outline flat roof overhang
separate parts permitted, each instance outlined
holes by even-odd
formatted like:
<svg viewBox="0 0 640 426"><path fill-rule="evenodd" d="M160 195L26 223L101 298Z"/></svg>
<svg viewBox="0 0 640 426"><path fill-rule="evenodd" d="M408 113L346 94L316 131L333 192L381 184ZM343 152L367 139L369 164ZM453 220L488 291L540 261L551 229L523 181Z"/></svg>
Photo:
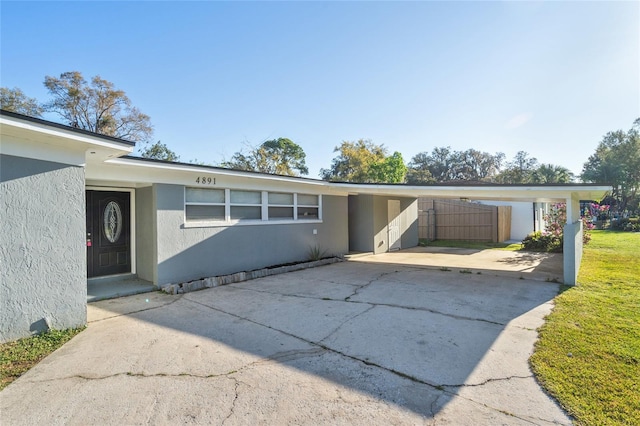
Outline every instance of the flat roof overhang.
<svg viewBox="0 0 640 426"><path fill-rule="evenodd" d="M1 110L0 115L0 132L2 140L2 154L34 158L47 161L67 162L80 165L88 161L101 162L129 154L134 150L135 143L43 120Z"/></svg>
<svg viewBox="0 0 640 426"><path fill-rule="evenodd" d="M350 194L357 195L361 194L393 196L483 200L533 202L554 202L565 201L569 198L576 200L601 200L612 187L608 185L598 184L579 184L507 185L489 184L471 185L467 184L455 185L431 185L423 186L401 185L367 184L333 183L333 187L342 189Z"/></svg>

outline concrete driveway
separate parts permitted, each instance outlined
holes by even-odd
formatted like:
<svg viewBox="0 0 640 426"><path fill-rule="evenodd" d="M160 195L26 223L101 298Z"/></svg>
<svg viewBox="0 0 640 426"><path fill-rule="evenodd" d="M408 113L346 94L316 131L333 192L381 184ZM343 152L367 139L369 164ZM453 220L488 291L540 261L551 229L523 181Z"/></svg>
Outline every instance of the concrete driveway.
<svg viewBox="0 0 640 426"><path fill-rule="evenodd" d="M153 293L99 302L88 306L90 324L86 330L0 393L0 416L2 425L63 424L246 424L381 424L524 425L571 424L570 419L537 384L527 363L544 316L549 312L559 284L488 273L460 273L399 262L379 263L365 257L357 260L175 296Z"/></svg>

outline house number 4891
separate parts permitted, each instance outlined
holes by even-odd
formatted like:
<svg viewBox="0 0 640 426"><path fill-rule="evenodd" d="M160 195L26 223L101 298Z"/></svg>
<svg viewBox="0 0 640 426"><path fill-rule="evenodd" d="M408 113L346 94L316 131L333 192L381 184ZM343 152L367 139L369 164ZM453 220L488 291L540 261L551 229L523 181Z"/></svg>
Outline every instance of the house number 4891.
<svg viewBox="0 0 640 426"><path fill-rule="evenodd" d="M202 176L201 178L200 176L195 179L195 181L196 183L206 185L214 185L216 184L216 180L215 178Z"/></svg>

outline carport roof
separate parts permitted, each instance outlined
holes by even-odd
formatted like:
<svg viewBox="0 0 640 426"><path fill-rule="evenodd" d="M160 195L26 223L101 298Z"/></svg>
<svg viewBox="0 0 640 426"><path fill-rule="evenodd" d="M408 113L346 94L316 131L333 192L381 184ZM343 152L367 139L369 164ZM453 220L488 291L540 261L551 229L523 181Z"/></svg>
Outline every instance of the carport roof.
<svg viewBox="0 0 640 426"><path fill-rule="evenodd" d="M462 183L458 184L408 185L335 183L331 183L332 186L343 189L351 194L362 194L396 196L463 199L541 202L552 202L565 201L569 198L576 200L601 200L610 189L611 185L599 184L475 184Z"/></svg>

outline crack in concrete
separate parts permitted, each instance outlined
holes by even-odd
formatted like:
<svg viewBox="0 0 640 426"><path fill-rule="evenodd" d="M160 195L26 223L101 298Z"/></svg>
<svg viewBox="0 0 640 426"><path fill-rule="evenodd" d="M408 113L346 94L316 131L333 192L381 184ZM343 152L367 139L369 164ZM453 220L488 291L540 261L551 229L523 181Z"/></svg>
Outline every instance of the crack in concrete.
<svg viewBox="0 0 640 426"><path fill-rule="evenodd" d="M502 414L508 416L518 419L536 426L540 426L540 423L535 421L530 417L526 417L519 415L513 413L506 410L495 407L482 402L453 393L451 395L477 405L484 407L488 409ZM558 422L538 417L534 419L548 424L559 424ZM432 416L434 420L433 426L438 422L437 414L433 408L433 403L432 406ZM449 393L445 391L444 393ZM436 401L440 398L438 397Z"/></svg>
<svg viewBox="0 0 640 426"><path fill-rule="evenodd" d="M104 318L88 321L87 324L90 324L99 322L133 314L146 311L157 309L172 305L182 299L185 294L180 294L176 299L164 304L157 306L150 307L120 314L118 314ZM108 309L97 307L98 309L107 310L108 312Z"/></svg>
<svg viewBox="0 0 640 426"><path fill-rule="evenodd" d="M369 360L359 358L345 353L336 349L327 346L319 342L315 342L285 331L230 312L227 312L218 308L210 306L200 302L187 299L193 303L197 304L218 312L229 315L234 317L251 323L283 334L311 345L353 360L364 364L370 366L376 367L417 383L423 384L434 388L441 391L448 392L439 385L428 382L408 374L391 368L385 367ZM347 319L345 322L349 321L351 319Z"/></svg>
<svg viewBox="0 0 640 426"><path fill-rule="evenodd" d="M253 289L241 289L244 290L260 293L264 293L287 297L317 300L343 302L350 303L371 305L375 307L379 306L410 310L421 311L427 312L452 318L462 320L475 321L487 323L495 325L504 326L508 324L506 323L479 318L452 314L428 308L407 306L394 304L366 301L346 300L352 297L362 288L371 284L377 280L375 279L366 284L357 286L360 287L352 294L343 299L292 294L280 293L263 290ZM524 327L514 326L525 330L534 331Z"/></svg>
<svg viewBox="0 0 640 426"><path fill-rule="evenodd" d="M480 387L488 384L494 382L508 381L514 379L528 379L533 378L533 375L521 376L514 375L512 376L496 378L489 378L479 383L452 384L440 384L444 388L457 388L476 387Z"/></svg>
<svg viewBox="0 0 640 426"><path fill-rule="evenodd" d="M349 302L351 298L358 295L360 291L374 283L382 279L383 277L401 272L407 272L413 270L410 268L403 268L403 271L397 270L390 272L382 272L365 284L359 285L355 288L352 294L344 298L344 301Z"/></svg>
<svg viewBox="0 0 640 426"><path fill-rule="evenodd" d="M180 377L187 377L203 379L226 377L237 372L239 370L235 370L226 373L203 375L188 373L155 373L151 374L128 372L121 372L100 376L87 376L80 374L73 375L42 380L31 381L27 381L24 383L41 383L52 382L71 379L77 379L89 381L105 380L108 379L122 376L146 378L161 377L175 378Z"/></svg>
<svg viewBox="0 0 640 426"><path fill-rule="evenodd" d="M437 414L437 410L436 412L435 406L439 400L441 396L441 394L438 394L436 398L432 401L430 405L430 411L432 419L433 417L434 419Z"/></svg>
<svg viewBox="0 0 640 426"><path fill-rule="evenodd" d="M226 421L230 419L235 413L235 406L239 396L238 388L240 384L239 380L233 377L228 377L233 380L234 380L235 384L234 387L234 391L235 395L233 400L232 401L229 414L226 417L221 423L221 425L224 425Z"/></svg>
<svg viewBox="0 0 640 426"><path fill-rule="evenodd" d="M563 424L556 421L543 418L519 415L503 409L492 406L483 402L477 401L474 399L467 397L461 395L455 391L451 391L444 389L447 387L455 387L459 388L472 387L476 387L485 385L488 383L496 381L505 381L515 379L527 379L534 378L533 374L526 376L512 376L501 378L488 379L480 383L474 384L452 385L442 385L443 393L446 393L450 395L484 407L491 410L501 413L508 416L513 417L531 424L539 426L541 421L547 424Z"/></svg>
<svg viewBox="0 0 640 426"><path fill-rule="evenodd" d="M367 313L376 307L377 306L373 305L363 311L356 314L347 319L340 324L333 330L327 335L323 338L319 340L319 342L323 342L334 334L339 330L345 325L356 318Z"/></svg>
<svg viewBox="0 0 640 426"><path fill-rule="evenodd" d="M460 396L456 391L447 389L448 388L455 388L481 386L494 381L508 380L517 378L524 379L530 378L533 376L512 376L505 378L488 379L480 384L445 385L433 383L392 368L386 367L375 362L366 359L362 359L327 346L320 342L315 342L274 327L259 322L224 310L207 305L201 302L185 299L192 302L213 310L254 324L272 330L314 346L323 350L318 355L326 351L363 364L383 370L415 383L427 386L450 396L462 398L471 402L482 405L491 410L503 413L535 425L530 419L519 416L474 400ZM438 398L431 405L432 414L435 409L434 405ZM340 327L353 318L346 319ZM247 368L251 365L261 361L257 361L242 368ZM377 305L373 305L369 310L374 308ZM546 422L548 420L539 419ZM434 413L433 416L438 413Z"/></svg>
<svg viewBox="0 0 640 426"><path fill-rule="evenodd" d="M505 326L509 323L507 322L494 321L482 318L472 317L443 312L433 309L422 307L409 306L387 303L365 301L349 300L355 296L363 289L379 280L385 276L401 272L410 271L416 271L420 269L405 269L407 270L382 273L365 284L351 285L356 287L353 293L343 299L284 293L258 289L246 288L234 288L234 290L244 290L253 292L262 293L295 298L306 299L341 302L363 304L372 305L373 307L380 306L427 312L448 317L454 319L470 321L481 322L494 325ZM513 327L528 331L536 331L536 330L521 326L513 325Z"/></svg>
<svg viewBox="0 0 640 426"><path fill-rule="evenodd" d="M102 376L87 376L80 374L49 379L32 381L27 381L24 383L41 383L52 382L71 379L79 379L88 381L99 380L103 380L121 376L146 378L159 377L175 378L180 377L189 377L193 378L206 379L226 377L228 378L232 375L243 371L254 366L271 362L286 362L303 358L321 356L325 351L325 349L318 347L306 350L295 350L278 352L265 358L258 359L229 372L224 373L203 375L183 372L181 373L152 373L154 374L127 372L120 372Z"/></svg>

